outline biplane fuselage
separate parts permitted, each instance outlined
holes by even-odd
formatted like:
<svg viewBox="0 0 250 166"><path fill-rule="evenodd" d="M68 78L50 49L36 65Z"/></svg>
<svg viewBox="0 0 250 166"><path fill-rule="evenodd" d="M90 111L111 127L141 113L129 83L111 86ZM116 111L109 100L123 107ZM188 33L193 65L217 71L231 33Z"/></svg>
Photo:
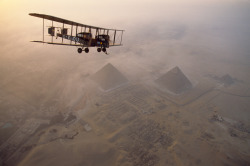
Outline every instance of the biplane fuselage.
<svg viewBox="0 0 250 166"><path fill-rule="evenodd" d="M43 18L43 41L32 41L35 42L44 43L57 45L72 46L77 46L78 48L78 53L81 53L83 49L87 54L89 51L89 47L97 47L97 51L100 52L102 51L106 53L106 48L108 48L111 46L122 46L122 39L123 31L125 30L108 29L104 28L91 26L70 21L56 17L42 14L30 13L29 15L41 18ZM52 21L52 25L48 28L48 35L51 36L51 41L45 41L44 36L44 19L46 19ZM61 23L63 25L58 27L53 26L53 22ZM65 25L69 25L72 27L70 28L65 28ZM60 42L54 42L59 38L61 38ZM69 42L71 43L66 43L65 40L71 41ZM73 32L73 28L75 28L76 32ZM80 27L80 31L79 33L79 29ZM117 38L120 37L119 39Z"/></svg>

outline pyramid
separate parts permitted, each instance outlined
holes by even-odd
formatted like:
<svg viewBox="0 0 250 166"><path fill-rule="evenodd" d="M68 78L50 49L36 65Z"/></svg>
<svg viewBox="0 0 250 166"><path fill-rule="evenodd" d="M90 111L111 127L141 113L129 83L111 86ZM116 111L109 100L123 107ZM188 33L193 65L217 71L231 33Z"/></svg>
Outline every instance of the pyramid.
<svg viewBox="0 0 250 166"><path fill-rule="evenodd" d="M220 78L220 80L221 82L226 85L230 85L234 83L234 79L229 75L227 74L223 76Z"/></svg>
<svg viewBox="0 0 250 166"><path fill-rule="evenodd" d="M192 85L188 78L184 75L182 71L176 66L158 79L155 82L164 88L165 88L171 92L176 93L174 94L179 94L187 90L192 88Z"/></svg>
<svg viewBox="0 0 250 166"><path fill-rule="evenodd" d="M128 82L127 78L120 73L112 64L108 63L108 64L103 67L103 68L98 71L92 76L91 75L91 79L95 81L103 90L107 90L115 88L127 82Z"/></svg>

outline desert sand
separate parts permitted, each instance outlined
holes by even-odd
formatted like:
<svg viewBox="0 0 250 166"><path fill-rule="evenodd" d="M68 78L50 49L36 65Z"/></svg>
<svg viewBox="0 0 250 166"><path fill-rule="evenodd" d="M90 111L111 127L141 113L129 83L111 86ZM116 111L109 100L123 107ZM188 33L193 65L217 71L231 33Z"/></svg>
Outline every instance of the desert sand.
<svg viewBox="0 0 250 166"><path fill-rule="evenodd" d="M69 111L68 109L62 110L47 121L43 121L36 119L25 123L17 132L24 133L13 135L1 145L2 157L2 162L7 165L17 165L21 166L34 165L42 166L49 165L90 165L97 166L101 165L142 166L147 165L151 166L170 165L250 165L249 154L250 154L249 143L250 138L249 121L250 93L237 90L249 86L241 82L234 81L229 75L220 77L206 76L199 80L198 84L193 85L177 66L166 74L152 81L152 83L146 84L130 81L113 65L109 63L84 79L91 85ZM168 76L175 69L178 76L173 75ZM30 126L36 125L36 128ZM102 77L98 77L100 73Z"/></svg>

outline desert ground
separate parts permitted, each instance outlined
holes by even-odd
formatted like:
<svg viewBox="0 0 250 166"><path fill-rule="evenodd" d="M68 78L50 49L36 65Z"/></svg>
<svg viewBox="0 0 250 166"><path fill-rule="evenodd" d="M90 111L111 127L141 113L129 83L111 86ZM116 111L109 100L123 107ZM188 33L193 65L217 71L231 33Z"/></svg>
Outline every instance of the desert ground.
<svg viewBox="0 0 250 166"><path fill-rule="evenodd" d="M227 73L222 75L210 74L194 77L191 73L189 77L179 66L166 69L157 75L153 72L148 73L140 81L130 76L128 72L123 72L124 68L115 65L110 62L92 73L77 73L70 84L74 84L74 79L79 79L83 84L75 84L75 89L67 86L67 81L62 81L56 86L61 87L45 93L47 98L36 96L30 91L21 98L23 87L14 91L1 88L1 107L10 111L16 117L10 118L8 112L1 116L1 142L1 165L78 165L120 165L129 166L148 165L152 166L165 165L249 165L250 144L249 112L250 102L249 80L235 77ZM65 76L57 74L59 78L54 78L64 80L68 76L75 76L71 73ZM45 104L37 105L31 100L38 101ZM41 91L47 85L34 85L41 86ZM27 94L33 95L32 99L28 98ZM25 85L30 80L23 80ZM32 114L26 115L31 110ZM68 97L72 97L70 103ZM15 105L14 109L11 105Z"/></svg>

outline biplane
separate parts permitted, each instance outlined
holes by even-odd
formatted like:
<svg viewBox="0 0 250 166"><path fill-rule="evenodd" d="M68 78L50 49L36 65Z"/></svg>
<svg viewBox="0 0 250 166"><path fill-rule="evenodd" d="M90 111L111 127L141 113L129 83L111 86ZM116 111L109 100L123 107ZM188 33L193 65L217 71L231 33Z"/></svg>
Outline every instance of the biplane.
<svg viewBox="0 0 250 166"><path fill-rule="evenodd" d="M78 47L78 53L82 53L83 49L87 54L89 51L89 47L97 47L98 52L104 51L107 55L107 48L114 46L122 46L122 38L124 30L110 29L99 27L92 26L75 22L60 18L44 14L30 13L30 16L38 17L43 19L43 23L42 34L43 38L42 41L31 41L33 42L44 43L56 45L70 46L74 46ZM46 26L48 27L47 32L50 39L45 41L45 21L46 20L51 22L50 26ZM59 26L54 24L60 24Z"/></svg>

